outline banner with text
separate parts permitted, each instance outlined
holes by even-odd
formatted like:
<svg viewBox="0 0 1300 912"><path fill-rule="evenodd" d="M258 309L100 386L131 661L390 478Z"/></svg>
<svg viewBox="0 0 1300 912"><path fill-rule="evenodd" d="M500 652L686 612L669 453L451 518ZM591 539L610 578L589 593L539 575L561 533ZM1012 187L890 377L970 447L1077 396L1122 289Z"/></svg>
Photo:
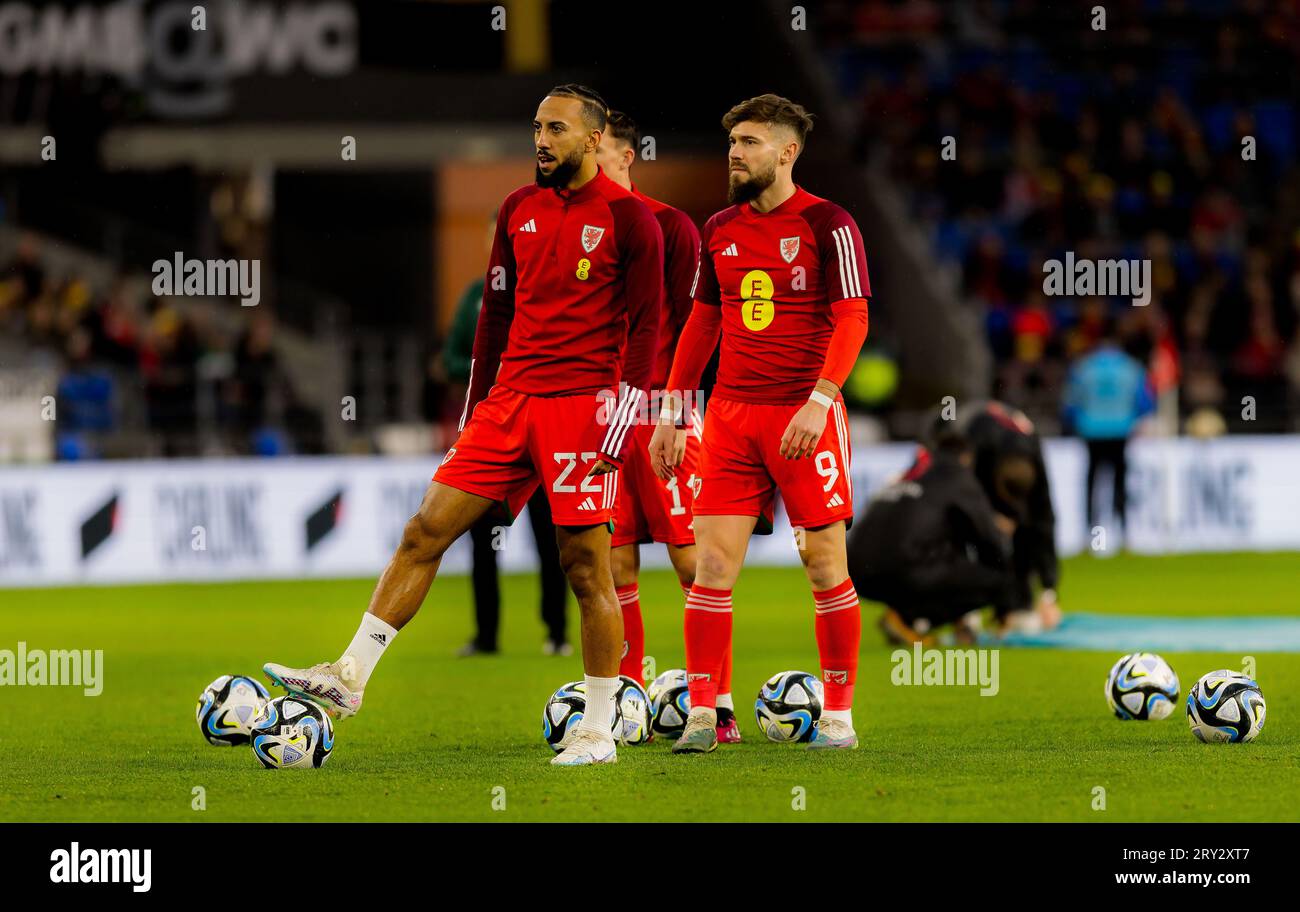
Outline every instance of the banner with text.
<svg viewBox="0 0 1300 912"><path fill-rule="evenodd" d="M313 577L376 576L399 543L405 523L417 510L438 458L425 459L330 458L199 460L93 463L0 468L0 586ZM1124 546L1138 553L1300 549L1300 437L1140 440L1130 446L1128 540L1104 508L1090 528L1085 509L1086 450L1077 439L1045 442L1062 556L1096 546L1099 526L1109 551ZM853 488L859 514L872 494L910 464L915 448L905 443L858 448L853 460ZM501 567L507 571L529 570L537 564L529 523L523 520L498 530ZM747 561L756 564L796 564L798 560L788 522L779 507L775 534L754 538ZM462 540L445 556L443 572L464 573L469 567L469 545ZM642 549L646 566L667 566L665 550L657 545ZM1101 477L1097 500L1108 505L1108 478Z"/></svg>

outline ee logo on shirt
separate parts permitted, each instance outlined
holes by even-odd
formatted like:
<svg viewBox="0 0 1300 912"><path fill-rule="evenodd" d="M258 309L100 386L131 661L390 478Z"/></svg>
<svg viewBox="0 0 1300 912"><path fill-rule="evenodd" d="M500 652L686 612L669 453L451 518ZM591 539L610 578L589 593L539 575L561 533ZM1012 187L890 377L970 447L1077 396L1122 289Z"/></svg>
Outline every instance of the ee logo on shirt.
<svg viewBox="0 0 1300 912"><path fill-rule="evenodd" d="M774 320L775 306L773 301L774 283L768 274L761 270L752 270L743 277L740 288L742 301L742 323L752 332L759 332L767 328Z"/></svg>

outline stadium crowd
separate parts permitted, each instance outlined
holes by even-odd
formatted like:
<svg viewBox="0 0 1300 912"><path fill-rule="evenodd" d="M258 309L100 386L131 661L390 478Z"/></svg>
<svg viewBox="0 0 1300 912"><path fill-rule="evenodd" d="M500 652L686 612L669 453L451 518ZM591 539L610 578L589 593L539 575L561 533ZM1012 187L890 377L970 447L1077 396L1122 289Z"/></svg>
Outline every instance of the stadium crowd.
<svg viewBox="0 0 1300 912"><path fill-rule="evenodd" d="M173 299L139 294L124 277L116 277L102 290L83 274L64 274L49 267L36 238L24 237L11 261L0 265L0 347L6 367L46 368L58 372L56 454L65 460L120 456L174 456L228 454L278 455L289 452L322 452L320 419L301 403L277 355L275 321L264 308L249 313L235 332L215 326L199 308L180 308Z"/></svg>
<svg viewBox="0 0 1300 912"><path fill-rule="evenodd" d="M1167 401L1176 392L1181 427L1194 432L1296 430L1300 393L1300 237L1294 101L1300 10L1296 3L1165 0L1108 4L1105 30L1094 29L1093 4L1005 2L944 5L921 0L834 3L821 19L841 88L860 107L860 156L880 163L904 193L940 259L960 265L965 303L979 311L997 364L994 394L1054 428L1070 362L1092 349L1113 322L1125 349L1147 365L1152 386ZM1150 259L1153 289L1149 306L1135 307L1125 299L1044 295L1043 263L1068 251L1083 259ZM945 136L956 140L949 161L943 155Z"/></svg>

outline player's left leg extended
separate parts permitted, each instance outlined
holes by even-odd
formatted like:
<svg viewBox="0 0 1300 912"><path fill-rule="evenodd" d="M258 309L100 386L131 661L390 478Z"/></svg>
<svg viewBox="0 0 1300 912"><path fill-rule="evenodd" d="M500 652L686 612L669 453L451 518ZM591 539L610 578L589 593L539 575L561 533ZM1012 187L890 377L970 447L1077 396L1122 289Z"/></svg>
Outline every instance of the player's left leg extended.
<svg viewBox="0 0 1300 912"><path fill-rule="evenodd" d="M263 670L275 684L320 703L328 712L344 718L358 712L370 674L401 628L414 617L429 590L446 550L492 507L493 500L434 481L430 485L418 512L408 521L398 547L375 587L369 606L352 641L338 660L301 669L268 662Z"/></svg>
<svg viewBox="0 0 1300 912"><path fill-rule="evenodd" d="M848 573L844 521L839 521L823 527L803 531L803 545L799 553L812 589L816 608L816 636L822 669L824 700L822 713L809 749L855 749L859 744L853 727L851 711L861 634L861 618L858 597Z"/></svg>
<svg viewBox="0 0 1300 912"><path fill-rule="evenodd" d="M568 766L617 762L616 746L612 731L615 710L614 700L619 684L619 665L623 639L623 622L610 567L610 533L607 524L582 527L556 526L561 564L579 604L581 623L582 655L585 675L586 709L572 742L551 761L554 765Z"/></svg>

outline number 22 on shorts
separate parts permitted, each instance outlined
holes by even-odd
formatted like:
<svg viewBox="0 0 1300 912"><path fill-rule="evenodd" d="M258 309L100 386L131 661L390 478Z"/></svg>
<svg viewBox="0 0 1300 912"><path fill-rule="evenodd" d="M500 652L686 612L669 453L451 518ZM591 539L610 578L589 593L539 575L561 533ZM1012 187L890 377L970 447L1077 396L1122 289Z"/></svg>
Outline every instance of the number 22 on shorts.
<svg viewBox="0 0 1300 912"><path fill-rule="evenodd" d="M566 463L552 484L552 490L556 493L574 493L580 491L586 493L602 493L599 477L592 477L584 473L580 485L574 485L565 483L577 465L580 458L585 465L595 461L597 454L593 452L584 452L580 454L569 452L557 452L552 454L556 463Z"/></svg>

